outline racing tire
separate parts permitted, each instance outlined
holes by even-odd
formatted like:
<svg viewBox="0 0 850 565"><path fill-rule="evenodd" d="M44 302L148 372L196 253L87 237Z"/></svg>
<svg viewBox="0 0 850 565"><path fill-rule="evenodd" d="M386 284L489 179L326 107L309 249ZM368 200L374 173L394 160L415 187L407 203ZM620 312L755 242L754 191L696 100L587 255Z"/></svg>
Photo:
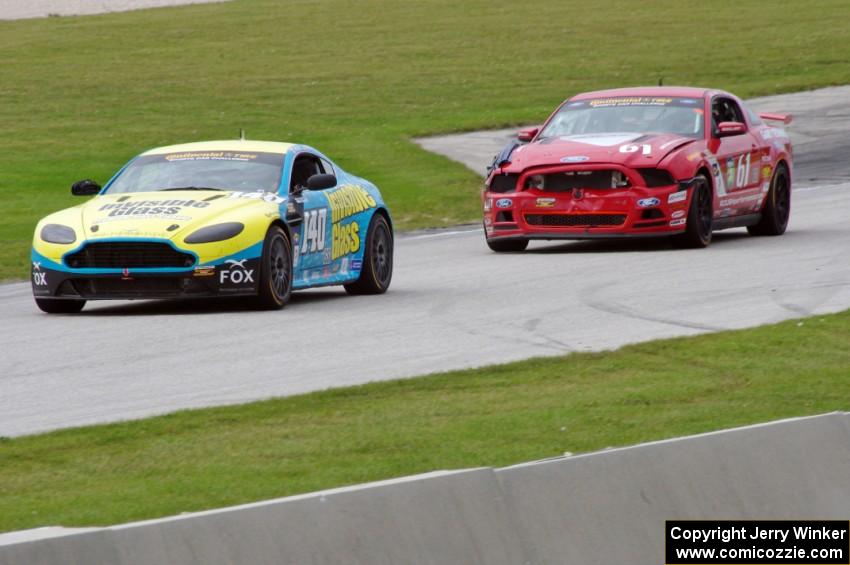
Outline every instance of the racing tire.
<svg viewBox="0 0 850 565"><path fill-rule="evenodd" d="M756 225L746 227L750 235L759 236L775 236L782 235L786 230L790 216L791 196L791 189L787 170L784 165L779 165L775 170L760 221Z"/></svg>
<svg viewBox="0 0 850 565"><path fill-rule="evenodd" d="M372 295L385 293L389 287L392 278L393 262L393 233L386 218L380 213L376 213L372 216L367 233L363 263L359 278L355 281L344 285L346 292L351 295Z"/></svg>
<svg viewBox="0 0 850 565"><path fill-rule="evenodd" d="M274 310L283 308L289 300L292 289L292 277L293 271L291 243L285 231L277 225L273 225L268 231L265 237L261 259L258 294L255 299L256 306L261 309Z"/></svg>
<svg viewBox="0 0 850 565"><path fill-rule="evenodd" d="M86 300L61 299L55 299L35 298L35 302L39 309L46 313L55 314L69 314L78 313L82 310L86 303Z"/></svg>
<svg viewBox="0 0 850 565"><path fill-rule="evenodd" d="M701 174L694 178L693 192L686 222L686 231L673 237L673 242L676 247L683 248L705 248L712 242L713 196L710 182L705 175Z"/></svg>
<svg viewBox="0 0 850 565"><path fill-rule="evenodd" d="M492 240L485 237L488 247L495 252L520 252L525 250L528 246L530 240L522 239Z"/></svg>

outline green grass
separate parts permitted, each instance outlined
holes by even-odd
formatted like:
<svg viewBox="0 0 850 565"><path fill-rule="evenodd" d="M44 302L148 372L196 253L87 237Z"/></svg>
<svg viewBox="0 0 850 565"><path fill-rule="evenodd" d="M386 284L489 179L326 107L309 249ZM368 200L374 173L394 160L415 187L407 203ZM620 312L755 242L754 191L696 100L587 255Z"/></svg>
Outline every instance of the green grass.
<svg viewBox="0 0 850 565"><path fill-rule="evenodd" d="M792 2L651 0L646 2L546 0L528 3L485 0L366 0L355 2L347 0L238 0L226 3L86 17L54 18L0 23L0 278L26 277L29 240L37 218L75 202L68 193L71 182L87 176L102 182L130 157L151 146L204 139L233 138L243 126L251 138L302 141L323 149L344 167L376 182L384 191L400 229L444 225L477 219L478 178L460 165L422 151L408 141L411 136L541 121L564 97L586 89L665 82L725 87L745 97L850 82L850 4L844 0Z"/></svg>
<svg viewBox="0 0 850 565"><path fill-rule="evenodd" d="M243 405L182 412L144 420L0 440L0 531L54 524L70 526L103 525L294 494L438 469L504 465L562 454L600 449L794 416L850 409L850 310L839 314L738 331L643 343L611 352L578 354L334 390Z"/></svg>

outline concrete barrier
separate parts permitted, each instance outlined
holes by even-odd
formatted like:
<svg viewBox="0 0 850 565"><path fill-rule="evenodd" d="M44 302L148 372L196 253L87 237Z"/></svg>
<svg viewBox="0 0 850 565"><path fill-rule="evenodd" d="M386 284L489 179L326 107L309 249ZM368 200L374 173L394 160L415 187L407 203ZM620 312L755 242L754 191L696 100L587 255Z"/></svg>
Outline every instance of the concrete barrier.
<svg viewBox="0 0 850 565"><path fill-rule="evenodd" d="M515 564L521 562L518 541L499 493L499 485L491 468L435 473L228 508L130 524L46 540L0 546L0 562L4 565L28 563L159 565L189 563L218 564L330 564L375 565L405 563Z"/></svg>
<svg viewBox="0 0 850 565"><path fill-rule="evenodd" d="M838 413L797 419L492 470L488 468L428 474L233 507L99 529L71 530L37 530L0 535L0 565L36 564L149 564L230 563L320 565L444 564L663 563L663 524L665 519L844 519L850 518L850 414Z"/></svg>
<svg viewBox="0 0 850 565"><path fill-rule="evenodd" d="M39 529L0 535L0 565L79 565L119 563L119 557L108 530L95 528L39 528Z"/></svg>
<svg viewBox="0 0 850 565"><path fill-rule="evenodd" d="M528 563L663 563L665 519L850 519L850 421L847 414L837 413L817 417L801 418L572 457L505 468L496 472L516 524Z"/></svg>

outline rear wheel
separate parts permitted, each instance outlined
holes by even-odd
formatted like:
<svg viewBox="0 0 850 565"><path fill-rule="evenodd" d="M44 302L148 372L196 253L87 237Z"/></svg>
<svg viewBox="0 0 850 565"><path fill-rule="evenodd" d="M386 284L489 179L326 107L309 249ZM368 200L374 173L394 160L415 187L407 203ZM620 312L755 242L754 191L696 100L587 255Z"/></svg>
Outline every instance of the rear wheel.
<svg viewBox="0 0 850 565"><path fill-rule="evenodd" d="M66 314L77 313L81 311L86 303L86 300L77 300L71 299L65 300L53 299L35 298L35 301L38 308L44 312L54 314Z"/></svg>
<svg viewBox="0 0 850 565"><path fill-rule="evenodd" d="M359 278L354 282L344 285L346 291L352 295L361 295L380 294L386 292L392 279L393 259L393 236L392 231L385 217L380 213L375 213L371 219L367 233L362 269Z"/></svg>
<svg viewBox="0 0 850 565"><path fill-rule="evenodd" d="M290 296L292 285L292 257L290 241L281 227L274 225L268 230L264 242L260 268L259 288L256 300L257 306L263 309L279 309L284 307Z"/></svg>
<svg viewBox="0 0 850 565"><path fill-rule="evenodd" d="M782 235L786 230L790 215L791 193L788 172L784 165L779 165L773 175L766 203L762 211L762 216L758 224L747 228L750 235L765 236L775 236Z"/></svg>
<svg viewBox="0 0 850 565"><path fill-rule="evenodd" d="M686 248L705 248L711 243L712 235L713 201L711 186L708 179L705 175L699 174L693 181L693 192L687 218L685 232L673 237L673 242L677 247Z"/></svg>

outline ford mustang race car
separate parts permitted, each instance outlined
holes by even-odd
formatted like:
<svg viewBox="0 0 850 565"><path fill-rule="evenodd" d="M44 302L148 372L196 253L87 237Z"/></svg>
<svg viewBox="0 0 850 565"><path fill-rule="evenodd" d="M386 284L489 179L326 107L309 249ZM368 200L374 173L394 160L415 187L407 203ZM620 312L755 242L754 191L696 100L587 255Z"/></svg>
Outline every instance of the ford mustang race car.
<svg viewBox="0 0 850 565"><path fill-rule="evenodd" d="M711 241L713 230L745 226L753 235L779 235L785 232L790 213L792 157L791 143L784 129L767 125L765 120L790 123L790 115L755 114L738 98L723 91L677 87L646 87L583 93L565 101L541 127L525 129L493 160L483 193L485 240L493 251L522 251L531 239L579 239L617 237L671 236L680 247L706 247Z"/></svg>
<svg viewBox="0 0 850 565"><path fill-rule="evenodd" d="M393 235L390 216L376 186L343 170L320 152L305 145L240 140L202 142L151 149L130 161L102 188L92 180L79 181L71 187L74 195L97 195L85 204L54 213L40 221L35 230L32 252L32 289L38 307L48 313L78 313L89 299L182 298L250 295L259 307L274 309L284 307L293 289L342 284L350 294L376 294L385 292L391 282L393 261Z"/></svg>

